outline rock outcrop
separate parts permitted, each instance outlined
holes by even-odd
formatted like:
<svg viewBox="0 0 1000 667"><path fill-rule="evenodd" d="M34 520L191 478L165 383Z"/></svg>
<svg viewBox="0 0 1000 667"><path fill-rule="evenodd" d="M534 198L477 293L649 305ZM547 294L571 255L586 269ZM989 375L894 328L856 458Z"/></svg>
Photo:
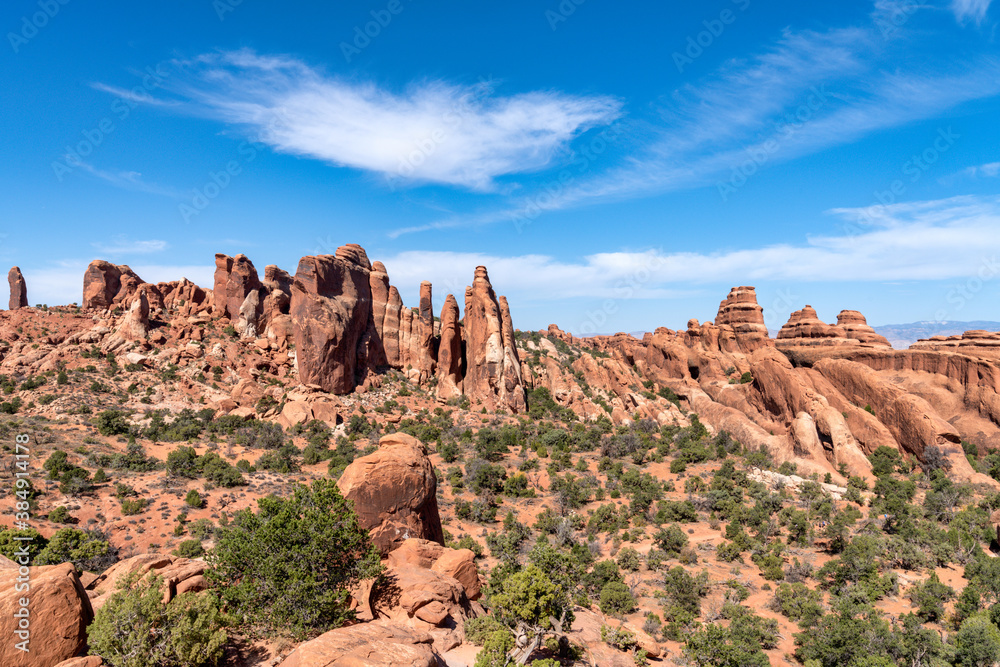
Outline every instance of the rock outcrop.
<svg viewBox="0 0 1000 667"><path fill-rule="evenodd" d="M303 383L315 384L332 393L344 394L353 390L357 383L355 375L358 370L359 347L370 325L374 331L369 277L371 265L361 246L347 245L338 249L336 255L307 256L300 260L292 286L290 310L300 378Z"/></svg>
<svg viewBox="0 0 1000 667"><path fill-rule="evenodd" d="M864 315L855 310L843 310L838 314L837 325L845 331L848 338L857 340L864 344L879 347L891 347L887 338L876 333L874 329L868 324Z"/></svg>
<svg viewBox="0 0 1000 667"><path fill-rule="evenodd" d="M445 401L460 397L462 393L463 363L463 351L462 328L459 322L459 309L455 297L449 293L446 298L441 314L441 332L437 363L437 373L438 381L436 392L438 398Z"/></svg>
<svg viewBox="0 0 1000 667"><path fill-rule="evenodd" d="M443 531L438 510L436 494L437 485L433 467L421 442L412 436L398 433L382 437L377 452L354 460L346 469L337 484L342 494L353 502L362 528L369 530L374 544L384 557L409 538L420 538L444 544Z"/></svg>
<svg viewBox="0 0 1000 667"><path fill-rule="evenodd" d="M733 287L726 299L721 302L715 322L716 327L729 327L735 335L735 339L739 347L744 353L748 353L760 347L772 345L763 316L763 308L758 304L755 289L751 286Z"/></svg>
<svg viewBox="0 0 1000 667"><path fill-rule="evenodd" d="M142 554L115 563L87 586L87 594L95 611L101 608L110 596L118 590L119 582L132 573L142 577L154 575L163 577L163 602L167 603L176 596L186 592L198 592L208 589L208 582L203 576L207 567L205 561L157 554Z"/></svg>
<svg viewBox="0 0 1000 667"><path fill-rule="evenodd" d="M465 338L466 362L467 366L464 381L464 392L477 404L481 404L489 411L499 410L517 412L523 411L525 407L525 397L517 351L514 345L512 325L505 298L502 308L490 283L486 267L480 266L476 268L473 285L466 289L463 334Z"/></svg>
<svg viewBox="0 0 1000 667"><path fill-rule="evenodd" d="M8 281L10 289L9 310L13 310L28 307L28 301L25 280L19 267L15 266L10 269L8 276Z"/></svg>
<svg viewBox="0 0 1000 667"><path fill-rule="evenodd" d="M92 622L94 613L89 599L71 562L55 566L30 568L30 596L15 589L19 574L17 569L0 569L0 633L5 638L0 644L0 663L6 667L52 667L79 654L86 646L87 638L86 627ZM26 639L17 635L19 618L14 615L22 608L20 598L29 597L29 652L18 650L17 643Z"/></svg>
<svg viewBox="0 0 1000 667"><path fill-rule="evenodd" d="M829 325L819 319L813 306L807 305L802 309L792 313L777 335L778 348L787 345L842 344L847 343L848 338L846 332L842 327Z"/></svg>

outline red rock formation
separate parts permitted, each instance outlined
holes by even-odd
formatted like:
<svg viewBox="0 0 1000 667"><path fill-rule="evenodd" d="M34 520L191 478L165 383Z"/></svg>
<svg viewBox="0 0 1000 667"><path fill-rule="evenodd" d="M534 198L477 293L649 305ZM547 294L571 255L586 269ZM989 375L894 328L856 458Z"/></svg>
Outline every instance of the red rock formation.
<svg viewBox="0 0 1000 667"><path fill-rule="evenodd" d="M235 323L239 321L241 309L251 291L259 290L262 286L253 263L243 254L238 254L232 261L232 268L229 272L225 290L226 298L226 313L231 321Z"/></svg>
<svg viewBox="0 0 1000 667"><path fill-rule="evenodd" d="M726 299L722 301L714 325L731 327L736 336L736 340L740 348L745 354L761 347L773 345L769 337L763 316L763 308L758 304L754 287L748 286L733 287Z"/></svg>
<svg viewBox="0 0 1000 667"><path fill-rule="evenodd" d="M417 351L418 357L416 366L420 373L421 381L424 381L435 374L437 352L437 341L435 337L435 327L432 298L432 286L430 282L424 280L420 285L420 298L417 341Z"/></svg>
<svg viewBox="0 0 1000 667"><path fill-rule="evenodd" d="M84 275L82 308L109 308L121 287L121 267L103 260L94 260L88 267Z"/></svg>
<svg viewBox="0 0 1000 667"><path fill-rule="evenodd" d="M358 369L359 344L372 322L370 281L369 276L371 266L363 250L359 246L349 245L338 248L336 256L307 256L300 259L293 284L290 310L300 379L303 384L317 384L327 391L340 394L351 392L356 386L355 374Z"/></svg>
<svg viewBox="0 0 1000 667"><path fill-rule="evenodd" d="M93 619L94 613L89 599L71 562L55 566L30 568L30 652L20 651L16 644L22 640L17 634L19 620L14 614L24 606L18 601L27 595L15 587L19 576L18 569L0 570L0 631L5 639L0 644L0 665L7 667L50 667L75 656L86 647L87 637L86 629Z"/></svg>
<svg viewBox="0 0 1000 667"><path fill-rule="evenodd" d="M854 310L843 310L838 314L837 325L845 331L848 338L854 339L868 345L877 346L891 347L888 340L883 336L877 334L873 328L867 324L866 318L859 312Z"/></svg>
<svg viewBox="0 0 1000 667"><path fill-rule="evenodd" d="M436 392L438 398L445 401L461 396L463 371L462 360L462 333L459 321L459 309L454 295L448 294L441 312L441 335L437 361L437 373L438 381Z"/></svg>
<svg viewBox="0 0 1000 667"><path fill-rule="evenodd" d="M402 356L401 347L402 326L401 321L402 311L404 307L397 289L390 285L388 289L387 301L382 333L383 339L383 345L386 355L388 364L396 368L401 368L405 366ZM373 290L373 304L376 297ZM386 283L388 282L388 276L385 277Z"/></svg>
<svg viewBox="0 0 1000 667"><path fill-rule="evenodd" d="M382 667L436 667L444 662L432 647L433 639L431 635L383 620L336 628L300 645L284 660L280 663L279 667L332 667L336 665Z"/></svg>
<svg viewBox="0 0 1000 667"><path fill-rule="evenodd" d="M9 308L11 310L28 307L28 302L26 290L26 283L19 267L15 266L10 269L8 276L8 280L10 289Z"/></svg>
<svg viewBox="0 0 1000 667"><path fill-rule="evenodd" d="M155 286L163 297L163 307L172 309L181 315L190 316L203 311L210 307L209 292L185 278L180 280L164 283L159 283Z"/></svg>
<svg viewBox="0 0 1000 667"><path fill-rule="evenodd" d="M227 315L227 285L229 280L229 276L233 266L233 258L220 252L215 255L215 262L216 268L214 276L213 295L213 314L217 317L221 317Z"/></svg>
<svg viewBox="0 0 1000 667"><path fill-rule="evenodd" d="M847 333L843 328L826 324L819 319L813 307L806 305L803 309L791 313L788 321L782 327L777 336L779 347L794 345L804 346L817 345L853 344L853 341L848 341Z"/></svg>
<svg viewBox="0 0 1000 667"><path fill-rule="evenodd" d="M362 528L369 530L374 544L384 556L411 537L430 540L440 544L444 543L436 496L436 479L433 467L420 440L406 434L398 433L382 437L377 452L357 459L349 465L337 483L342 494L353 502Z"/></svg>
<svg viewBox="0 0 1000 667"><path fill-rule="evenodd" d="M500 410L518 411L524 409L525 402L517 352L513 345L513 330L510 324L509 310L501 307L490 283L486 267L480 266L476 268L473 285L466 290L464 328L466 347L466 376L464 382L464 391L473 401L486 407L487 411Z"/></svg>

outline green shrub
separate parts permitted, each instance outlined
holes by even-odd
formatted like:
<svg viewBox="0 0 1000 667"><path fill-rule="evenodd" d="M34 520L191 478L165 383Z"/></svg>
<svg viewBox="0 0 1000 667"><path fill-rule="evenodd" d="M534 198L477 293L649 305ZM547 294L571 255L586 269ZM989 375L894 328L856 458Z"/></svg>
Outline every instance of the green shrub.
<svg viewBox="0 0 1000 667"><path fill-rule="evenodd" d="M191 488L188 492L185 498L185 504L193 508L201 508L205 502L197 490Z"/></svg>
<svg viewBox="0 0 1000 667"><path fill-rule="evenodd" d="M600 606L602 613L614 615L624 615L632 612L636 606L636 602L627 585L620 581L612 581L605 585L600 594Z"/></svg>
<svg viewBox="0 0 1000 667"><path fill-rule="evenodd" d="M180 557L191 558L197 558L201 556L205 553L200 540L196 539L189 539L181 542L175 550L174 554Z"/></svg>
<svg viewBox="0 0 1000 667"><path fill-rule="evenodd" d="M106 663L114 667L190 667L214 666L220 663L227 637L216 599L213 595L181 594L167 604L163 604L162 577L147 577L140 582L134 573L123 580L118 589L96 613L93 622L87 629L91 655L100 655Z"/></svg>
<svg viewBox="0 0 1000 667"><path fill-rule="evenodd" d="M69 510L64 506L58 506L49 513L48 520L55 523L69 523L72 518L69 513Z"/></svg>
<svg viewBox="0 0 1000 667"><path fill-rule="evenodd" d="M354 615L348 604L348 588L363 579L377 576L381 571L379 555L372 545L368 533L359 526L352 505L342 497L333 480L315 480L311 487L296 485L291 498L266 497L259 499L257 513L245 509L236 513L229 525L218 529L215 548L207 555L211 567L208 576L220 590L222 600L246 629L272 633L282 631L300 637L339 626Z"/></svg>

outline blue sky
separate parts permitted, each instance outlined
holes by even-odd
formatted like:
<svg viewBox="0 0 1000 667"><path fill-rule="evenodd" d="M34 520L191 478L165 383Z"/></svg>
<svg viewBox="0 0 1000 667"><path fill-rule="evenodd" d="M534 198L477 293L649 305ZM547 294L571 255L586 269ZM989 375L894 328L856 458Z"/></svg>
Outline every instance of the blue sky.
<svg viewBox="0 0 1000 667"><path fill-rule="evenodd" d="M999 10L987 0L805 3L726 0L698 3L613 3L602 0L468 2L404 0L289 4L255 0L181 0L163 3L21 0L4 3L0 18L5 35L3 61L0 261L23 268L32 304L79 301L84 267L95 257L128 264L149 282L185 277L210 287L214 252L246 253L260 270L272 263L294 272L298 258L356 241L384 264L407 305L416 305L420 280L432 280L438 307L448 292L461 295L477 264L487 264L496 291L509 297L516 327L535 330L553 322L578 333L648 330L711 318L731 285L756 285L769 327L776 328L807 302L828 322L843 308L860 309L873 324L929 320L1000 319L1000 87Z"/></svg>

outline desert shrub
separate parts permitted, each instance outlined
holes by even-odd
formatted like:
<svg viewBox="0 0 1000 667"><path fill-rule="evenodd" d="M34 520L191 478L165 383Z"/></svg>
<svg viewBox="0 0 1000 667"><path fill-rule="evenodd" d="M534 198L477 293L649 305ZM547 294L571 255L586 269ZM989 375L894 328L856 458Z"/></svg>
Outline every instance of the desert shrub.
<svg viewBox="0 0 1000 667"><path fill-rule="evenodd" d="M128 420L128 412L120 410L111 409L103 411L94 418L94 423L98 430L102 435L109 436L128 434L132 432L132 426Z"/></svg>
<svg viewBox="0 0 1000 667"><path fill-rule="evenodd" d="M72 519L68 509L64 506L59 506L49 512L48 520L55 523L69 523Z"/></svg>
<svg viewBox="0 0 1000 667"><path fill-rule="evenodd" d="M79 571L101 572L117 560L117 550L111 546L105 536L97 532L80 530L75 528L65 527L56 532L47 542L33 561L32 565L53 565L71 561Z"/></svg>
<svg viewBox="0 0 1000 667"><path fill-rule="evenodd" d="M181 542L174 551L176 556L188 558L197 558L204 555L205 551L199 539L189 539Z"/></svg>
<svg viewBox="0 0 1000 667"><path fill-rule="evenodd" d="M147 577L141 581L133 574L123 580L119 588L96 613L93 622L88 628L88 641L92 655L100 655L106 663L115 667L192 667L213 666L220 663L227 638L216 598L210 595L182 594L164 605L162 590L162 577Z"/></svg>
<svg viewBox="0 0 1000 667"><path fill-rule="evenodd" d="M654 534L653 538L658 548L673 557L677 557L681 551L688 543L688 538L686 533L680 527L675 524L671 524L662 528Z"/></svg>
<svg viewBox="0 0 1000 667"><path fill-rule="evenodd" d="M772 607L790 619L796 621L803 628L813 626L823 614L822 601L822 594L818 591L810 589L803 583L781 583L775 590Z"/></svg>
<svg viewBox="0 0 1000 667"><path fill-rule="evenodd" d="M185 504L193 508L202 508L204 501L200 493L194 489L190 489L186 495L185 500Z"/></svg>
<svg viewBox="0 0 1000 667"><path fill-rule="evenodd" d="M635 608L636 602L627 585L620 581L611 581L603 587L600 593L600 608L605 614L620 615L631 613Z"/></svg>
<svg viewBox="0 0 1000 667"><path fill-rule="evenodd" d="M290 498L267 497L259 499L257 513L245 509L237 512L227 526L218 528L215 548L207 555L211 568L208 576L220 590L221 598L241 624L249 629L270 633L282 631L298 636L335 627L354 617L348 603L348 588L361 580L378 575L381 571L379 555L372 545L368 533L360 527L352 505L342 497L333 480L315 480L311 487L297 484Z"/></svg>

